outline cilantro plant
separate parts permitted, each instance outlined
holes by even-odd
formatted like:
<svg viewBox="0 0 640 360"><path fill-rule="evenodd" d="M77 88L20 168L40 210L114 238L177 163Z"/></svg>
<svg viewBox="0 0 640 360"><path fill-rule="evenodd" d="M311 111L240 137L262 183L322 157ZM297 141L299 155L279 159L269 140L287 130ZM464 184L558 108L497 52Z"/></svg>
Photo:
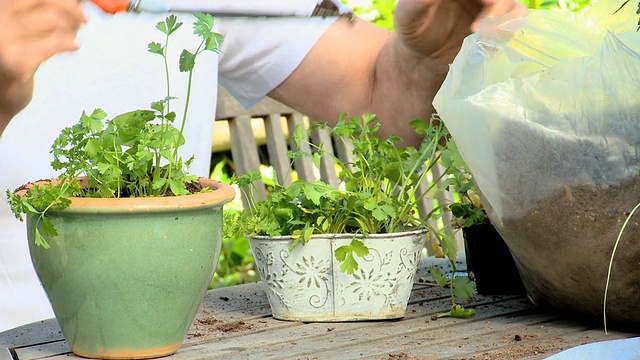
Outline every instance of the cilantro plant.
<svg viewBox="0 0 640 360"><path fill-rule="evenodd" d="M442 150L442 163L445 165L447 178L443 182L443 187L447 189L453 189L457 196L457 200L447 206L456 222L459 227L468 227L490 222L489 218L487 217L482 203L480 199L472 176L466 164L459 153L457 146L453 138L448 140L447 147Z"/></svg>
<svg viewBox="0 0 640 360"><path fill-rule="evenodd" d="M300 156L312 156L316 166L320 167L320 158L324 155L332 156L340 170L339 177L345 188L335 188L321 181L309 182L298 180L287 186L280 185L274 175L275 188L268 195L266 200L256 201L252 183L260 178L260 173L254 172L236 177L235 181L246 194L249 205L235 223L225 225L232 227L231 231L256 236L272 236L290 235L293 240L291 248L307 243L314 234L355 234L350 243L335 250L334 255L341 263L341 271L352 275L359 268L358 259L367 255L370 251L355 235L403 232L425 227L438 237L444 253L454 266L457 249L454 237L442 236L426 220L437 215L438 208L420 217L415 206L424 196L432 196L437 190L438 179L433 179L427 191L418 191L419 186L439 160L448 134L442 123L414 120L411 124L417 133L425 136L420 148L397 146L403 140L395 135L383 140L376 134L380 127L374 114L365 114L361 117L347 117L343 115L331 131L353 145L353 161L345 163L323 150L322 145L308 144L315 150L313 155L300 152L288 152L292 162ZM468 278L459 277L444 284L452 287L452 296L463 298L476 292ZM294 132L294 139L298 146L304 137L304 127L297 127ZM463 309L451 315L469 314Z"/></svg>
<svg viewBox="0 0 640 360"><path fill-rule="evenodd" d="M194 34L202 39L194 53L183 49L179 61L179 70L188 74L187 92L180 129L173 126L177 116L170 108L172 97L170 92L169 63L167 56L170 36L183 25L173 14L155 26L164 36L164 45L153 41L148 46L148 51L163 58L166 77L167 95L164 99L152 103L149 110L135 110L110 118L102 109L95 109L91 114L83 113L78 123L64 129L52 145L53 169L60 172L58 180L41 186L32 185L24 195L6 191L12 210L18 219L23 220L22 214L35 217L35 244L48 248L46 237L58 236L54 226L47 216L47 212L62 210L70 205L69 196L111 198L186 195L200 190L196 176L186 173L193 157L185 161L178 153L178 149L186 142L183 135L190 101L193 72L197 57L204 51L218 52L223 39L221 35L213 32L213 16L206 14L195 14ZM85 177L87 184L82 186L78 177Z"/></svg>

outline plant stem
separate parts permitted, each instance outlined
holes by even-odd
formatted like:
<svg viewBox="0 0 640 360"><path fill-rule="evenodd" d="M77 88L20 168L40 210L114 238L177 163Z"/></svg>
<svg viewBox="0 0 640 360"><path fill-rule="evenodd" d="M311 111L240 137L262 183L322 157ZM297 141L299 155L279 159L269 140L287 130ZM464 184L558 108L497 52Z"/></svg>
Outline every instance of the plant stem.
<svg viewBox="0 0 640 360"><path fill-rule="evenodd" d="M622 236L630 220L634 214L640 207L640 202L633 209L627 217L617 237L610 259L607 275L607 279L605 289L603 304L603 314L604 328L605 334L608 334L607 325L606 309L608 293L611 277L612 267L615 255Z"/></svg>
<svg viewBox="0 0 640 360"><path fill-rule="evenodd" d="M164 49L162 53L163 61L165 69L165 78L167 99L170 99L171 94L170 79L170 74L168 61L167 54L169 39L169 34L167 34L165 40L165 44ZM165 133L169 125L166 116L170 111L170 102L171 101L167 100L162 107L162 113L161 111L162 121L161 125L162 129L161 132ZM157 152L155 156L153 174L151 181L152 184L155 179L158 179L161 175L161 153ZM163 137L162 143L160 149L163 149L165 145L165 141ZM159 194L163 194L166 190L166 185Z"/></svg>
<svg viewBox="0 0 640 360"><path fill-rule="evenodd" d="M189 72L187 91L185 105L183 113L183 117L180 129L180 135L183 136L184 131L187 117L192 89L193 70L192 68ZM194 62L197 57L202 51L202 47L205 43L204 39L198 47L194 54ZM178 151L178 147L176 147L174 155L177 155Z"/></svg>

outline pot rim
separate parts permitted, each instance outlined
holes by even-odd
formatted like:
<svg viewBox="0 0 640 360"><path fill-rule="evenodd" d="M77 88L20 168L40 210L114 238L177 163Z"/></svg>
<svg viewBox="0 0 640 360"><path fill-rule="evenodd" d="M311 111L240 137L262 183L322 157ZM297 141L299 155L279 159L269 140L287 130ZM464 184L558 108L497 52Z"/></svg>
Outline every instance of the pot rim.
<svg viewBox="0 0 640 360"><path fill-rule="evenodd" d="M386 239L404 237L409 236L426 234L429 231L425 228L421 227L412 230L408 230L403 232L385 233L370 234L370 235L366 237L361 234L356 234L355 237L359 239ZM348 233L342 233L340 234L312 234L311 240L320 238L329 240L334 239L350 239L354 237L354 234ZM249 240L271 240L275 241L288 240L294 241L291 235L272 236L258 235L260 236L246 235Z"/></svg>
<svg viewBox="0 0 640 360"><path fill-rule="evenodd" d="M193 210L220 207L234 199L236 195L236 191L232 186L217 180L200 177L197 179L201 185L212 190L209 192L177 196L153 197L121 198L96 198L70 197L71 205L67 208L61 211L50 210L53 213L95 212L104 213L143 212L174 211L178 209L183 210ZM47 179L41 180L21 186L15 193L24 196L29 188L35 185L41 185L47 183L56 183L59 179ZM86 183L86 178L82 177L77 179L82 183Z"/></svg>

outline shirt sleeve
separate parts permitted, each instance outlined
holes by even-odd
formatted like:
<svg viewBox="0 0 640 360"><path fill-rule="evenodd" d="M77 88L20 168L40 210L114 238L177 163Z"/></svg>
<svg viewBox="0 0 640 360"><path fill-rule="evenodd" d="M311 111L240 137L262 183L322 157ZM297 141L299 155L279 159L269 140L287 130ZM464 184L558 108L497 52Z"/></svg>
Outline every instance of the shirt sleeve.
<svg viewBox="0 0 640 360"><path fill-rule="evenodd" d="M219 83L246 108L254 106L272 90L285 80L299 65L307 54L330 25L337 19L316 17L313 18L251 19L218 19L219 30L225 37L219 60Z"/></svg>

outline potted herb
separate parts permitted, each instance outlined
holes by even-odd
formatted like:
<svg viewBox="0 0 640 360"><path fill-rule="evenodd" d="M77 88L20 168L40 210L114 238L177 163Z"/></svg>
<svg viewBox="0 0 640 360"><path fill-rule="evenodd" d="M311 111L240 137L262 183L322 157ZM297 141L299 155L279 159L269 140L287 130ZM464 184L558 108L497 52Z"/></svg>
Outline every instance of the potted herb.
<svg viewBox="0 0 640 360"><path fill-rule="evenodd" d="M448 206L455 221L455 225L463 232L467 269L470 278L475 282L478 293L485 295L525 294L525 290L512 254L504 241L488 217L471 173L461 156L452 137L447 146L442 152L442 159L446 169L447 179L443 182L446 188L453 188L459 199Z"/></svg>
<svg viewBox="0 0 640 360"><path fill-rule="evenodd" d="M14 192L7 192L12 210L21 221L25 214L32 263L46 291L63 333L72 351L80 356L117 359L158 357L174 353L182 343L213 275L220 252L222 237L222 206L235 197L235 190L222 183L189 175L186 170L191 160L183 160L177 150L184 142L183 132L190 96L189 86L180 130L172 126L177 116L170 108L172 98L170 92L165 99L152 103L149 110L136 110L110 118L100 109L82 115L78 123L63 130L52 146L52 167L61 173L58 178L24 185ZM183 51L180 57L180 70L192 78L196 57L204 51L217 51L223 37L212 31L213 19L210 15L196 15L194 33L203 39L195 52ZM166 70L169 66L166 51L170 35L182 26L175 16L170 16L156 26L165 35L164 44L152 42L147 49L163 58Z"/></svg>
<svg viewBox="0 0 640 360"><path fill-rule="evenodd" d="M418 186L438 160L444 128L416 119L411 125L425 138L420 148L397 146L402 139L395 136L381 140L376 133L380 126L374 114L366 114L361 117L343 117L331 131L353 145L353 161L345 163L335 157L343 187L335 188L320 181L311 182L297 181L288 186L282 186L275 180L275 188L264 201L255 201L250 184L261 177L256 173L240 176L235 180L252 202L235 223L238 232L248 234L259 275L266 288L274 317L285 320L308 321L345 321L400 318L404 316L417 266L421 259L425 238L429 232L435 234L426 220L432 213L420 218L415 210L416 204L422 197L435 195L436 187L434 182L428 192L419 193ZM471 295L474 291L468 279L459 278L455 284L461 294ZM325 153L322 146L311 144L315 165ZM293 134L298 146L304 137L304 130L300 126ZM457 306L453 315L466 316L472 314ZM306 153L290 152L292 161ZM444 252L455 260L455 244L453 250Z"/></svg>

